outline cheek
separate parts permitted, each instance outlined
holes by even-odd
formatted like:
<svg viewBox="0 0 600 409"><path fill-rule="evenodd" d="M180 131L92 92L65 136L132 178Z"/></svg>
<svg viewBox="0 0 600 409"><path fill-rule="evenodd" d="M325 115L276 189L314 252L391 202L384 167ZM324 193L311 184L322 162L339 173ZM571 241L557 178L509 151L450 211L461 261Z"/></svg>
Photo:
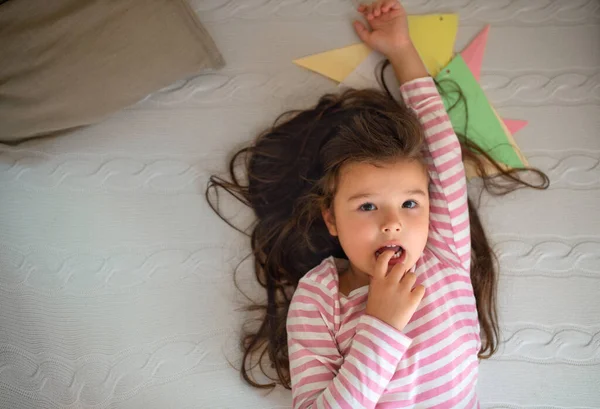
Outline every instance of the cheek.
<svg viewBox="0 0 600 409"><path fill-rule="evenodd" d="M374 240L374 236L376 236L377 228L374 229L374 220L371 218L358 215L348 215L338 224L339 238L341 243L344 248L351 251L355 247L364 248L364 243Z"/></svg>
<svg viewBox="0 0 600 409"><path fill-rule="evenodd" d="M421 218L420 217L419 224L419 229L421 232L422 236L421 238L423 242L424 247L427 240L427 239L429 231L430 220L429 219L429 208L427 208L427 210Z"/></svg>
<svg viewBox="0 0 600 409"><path fill-rule="evenodd" d="M361 217L357 215L349 215L344 218L341 224L340 229L340 234L347 236L357 237L361 237L363 233L369 229L369 223L367 218Z"/></svg>
<svg viewBox="0 0 600 409"><path fill-rule="evenodd" d="M419 244L424 246L427 239L429 228L429 211L427 207L427 211L424 211L412 220L411 227L411 233L415 238Z"/></svg>

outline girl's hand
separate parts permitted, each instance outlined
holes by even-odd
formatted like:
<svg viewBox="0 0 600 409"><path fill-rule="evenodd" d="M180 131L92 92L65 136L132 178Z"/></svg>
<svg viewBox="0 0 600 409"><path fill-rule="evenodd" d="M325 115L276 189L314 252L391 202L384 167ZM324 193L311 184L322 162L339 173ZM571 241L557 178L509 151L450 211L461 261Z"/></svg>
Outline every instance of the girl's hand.
<svg viewBox="0 0 600 409"><path fill-rule="evenodd" d="M370 282L367 303L365 313L379 319L401 331L402 331L414 314L424 295L426 289L421 285L417 286L413 289L416 279L415 273L406 272L404 264L396 264L386 276L389 261L394 253L394 250L386 250L378 257L374 271Z"/></svg>
<svg viewBox="0 0 600 409"><path fill-rule="evenodd" d="M412 45L409 34L407 17L406 12L398 0L378 0L368 4L361 4L357 9L367 20L372 30L371 32L362 22L354 21L353 25L359 37L366 45L388 57L403 47Z"/></svg>

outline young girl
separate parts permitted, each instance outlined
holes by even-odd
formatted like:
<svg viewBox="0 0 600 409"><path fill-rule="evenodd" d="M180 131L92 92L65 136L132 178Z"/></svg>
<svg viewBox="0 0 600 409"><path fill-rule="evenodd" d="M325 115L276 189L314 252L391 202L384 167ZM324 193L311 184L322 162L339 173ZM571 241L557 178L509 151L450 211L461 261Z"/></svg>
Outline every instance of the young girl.
<svg viewBox="0 0 600 409"><path fill-rule="evenodd" d="M261 328L244 338L243 378L254 386L263 387L248 376L251 354L262 349L259 364L266 352L280 382L292 390L293 408L459 408L477 407L476 385L479 359L491 356L497 348L498 329L495 306L496 273L491 250L474 207L468 199L463 160L471 160L482 173L485 160L502 170L496 162L466 138L457 139L437 90L409 38L406 13L397 0L382 0L358 8L365 16L373 31L356 21L355 28L362 41L388 58L400 83L404 106L377 90L349 90L339 95L327 94L312 109L290 112L295 115L260 135L252 146L239 151L230 163L231 183L213 175L208 188L221 186L253 208L258 219L251 236L257 278L267 291L268 302ZM545 189L549 182L539 170L530 170L542 178L538 186L519 180L516 171L502 171L501 178L521 185ZM241 185L234 172L236 159L246 153L248 185ZM502 194L519 187L497 184L485 177L486 186L504 187Z"/></svg>

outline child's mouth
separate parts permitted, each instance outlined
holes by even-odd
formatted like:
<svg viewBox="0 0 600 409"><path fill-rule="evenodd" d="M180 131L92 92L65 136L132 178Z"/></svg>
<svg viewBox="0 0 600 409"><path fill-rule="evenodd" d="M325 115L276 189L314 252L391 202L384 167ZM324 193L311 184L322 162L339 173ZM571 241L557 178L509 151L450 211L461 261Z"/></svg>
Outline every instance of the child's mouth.
<svg viewBox="0 0 600 409"><path fill-rule="evenodd" d="M396 259L402 256L404 252L404 249L400 246L386 246L378 249L375 253L376 258L377 258L385 251L390 249L394 249L395 252L391 259L391 260Z"/></svg>

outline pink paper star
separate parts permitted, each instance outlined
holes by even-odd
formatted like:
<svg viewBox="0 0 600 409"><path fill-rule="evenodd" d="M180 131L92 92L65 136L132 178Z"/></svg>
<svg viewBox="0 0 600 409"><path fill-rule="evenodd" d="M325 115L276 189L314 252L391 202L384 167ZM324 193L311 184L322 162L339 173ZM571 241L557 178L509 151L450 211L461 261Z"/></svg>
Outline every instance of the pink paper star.
<svg viewBox="0 0 600 409"><path fill-rule="evenodd" d="M477 81L479 81L484 52L487 44L487 40L490 26L488 23L478 34L472 41L460 54L463 59ZM501 118L509 132L513 134L525 127L529 123L526 120L510 119Z"/></svg>

